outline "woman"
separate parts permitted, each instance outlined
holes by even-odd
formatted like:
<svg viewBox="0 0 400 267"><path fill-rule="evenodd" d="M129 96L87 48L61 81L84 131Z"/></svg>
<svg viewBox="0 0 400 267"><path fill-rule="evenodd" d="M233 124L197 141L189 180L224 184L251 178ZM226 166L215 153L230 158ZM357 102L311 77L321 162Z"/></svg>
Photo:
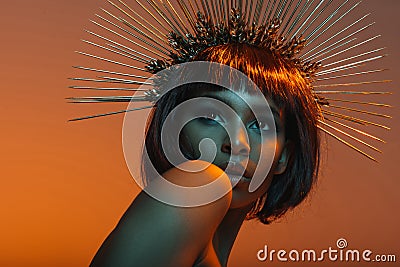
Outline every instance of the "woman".
<svg viewBox="0 0 400 267"><path fill-rule="evenodd" d="M194 60L200 61L219 62L241 71L253 80L265 96L274 114L276 137L272 141L268 137L269 131L274 128L262 121L257 121L246 102L256 106L260 99L245 88L232 92L214 85L204 84L195 84L183 86L170 91L158 101L148 124L146 139L146 148L152 163L164 178L176 184L187 186L199 186L213 181L225 171L228 175L220 186L230 186L229 174L239 172L243 168L244 175L239 182L228 194L214 202L199 207L183 208L168 205L154 199L144 192L140 193L98 252L91 266L226 266L231 249L242 224L245 219L257 218L264 223L270 222L301 202L307 195L317 176L319 153L319 137L317 131L317 121L318 107L310 92L309 83L296 66L285 60L278 58L270 51L245 44L229 44L209 48L200 53ZM204 96L221 100L231 107L242 121L234 120L228 121L222 111L213 111L210 106L202 109L202 114L185 125L181 132L180 146L187 159L194 160L200 158L199 144L202 139L211 138L217 146L217 152L212 165L197 173L184 172L174 167L166 158L161 145L161 129L168 114L178 105L190 99ZM262 185L254 192L250 193L247 189L260 156L261 139L264 142L276 142L276 150L272 166ZM230 138L222 125L236 129ZM203 161L189 161L183 164L205 165ZM228 161L236 159L233 166L227 169ZM249 159L247 166L242 162L247 155ZM245 127L245 132L240 126L241 122ZM145 177L150 179L149 174L145 172Z"/></svg>
<svg viewBox="0 0 400 267"><path fill-rule="evenodd" d="M360 19L324 40L320 36L354 9L359 3L346 8L347 0L340 4L331 15L323 13L332 2L316 1L315 6L310 3L280 1L277 6L264 5L262 1L250 1L250 8L241 1L222 1L220 6L215 7L213 2L201 1L203 14L195 12L192 1L176 1L189 24L184 26L182 18L170 2L148 0L149 7L137 0L141 8L154 18L154 24L170 31L167 41L171 47L164 47L165 40L157 32L163 32L121 0L119 5L109 1L125 18L116 16L106 10L102 10L123 26L98 15L99 19L124 32L128 37L122 35L97 22L95 24L135 45L134 49L98 34L89 33L107 42L105 46L86 41L91 45L145 65L146 69L86 53L81 54L117 65L156 74L185 62L207 62L229 67L241 73L255 84L242 83L232 75L232 87L202 82L183 84L172 90L163 92L164 83L175 83L174 79L167 75L152 80L158 87L137 97L114 97L72 98L76 102L94 102L149 101L155 103L147 126L142 166L144 179L148 182L125 213L116 227L104 242L90 266L226 266L234 242L244 220L255 219L268 224L299 204L309 193L318 176L320 142L319 129L371 159L370 155L333 133L335 131L376 151L375 147L334 126L339 125L350 131L354 131L366 138L380 139L338 121L343 120L361 124L387 128L380 124L332 111L331 107L376 116L381 114L333 105L329 101L379 105L379 104L323 97L324 94L354 94L348 91L315 91L312 84L318 73L320 81L373 73L381 70L367 70L354 73L345 72L360 67L365 63L376 60L382 56L358 60L359 55L342 59L322 66L323 70L318 72L319 62L311 63L314 59L328 60L353 48L336 51L353 40L348 39L369 26L362 28L333 43L328 42L364 19ZM149 84L140 80L146 77L121 72L82 67L76 67L85 70L119 76L80 80L104 83ZM211 184L219 197L211 196L214 192L203 191L203 196L211 198L209 202L184 206L196 196L190 188L202 188ZM163 179L171 184L186 187L185 192L177 194L165 193ZM167 133L167 142L163 139L168 119L181 126L175 134ZM110 90L137 90L132 88L74 87L81 89ZM148 193L155 191L183 205L177 205ZM299 57L300 49L316 40L321 40ZM85 119L132 111L125 110L81 118ZM327 15L322 23L312 26L322 14ZM183 105L190 102L189 108L182 112L175 112ZM331 84L335 87L360 84L360 83ZM210 75L218 81L219 73L210 71ZM171 158L183 154L180 160L171 163ZM358 92L362 94L383 94L379 92ZM265 164L265 153L269 156L270 164ZM128 38L133 38L146 45L140 45ZM262 107L261 112L253 110L254 106ZM259 180L258 169L264 174ZM304 34L305 40L295 37ZM145 49L151 56L144 54L141 49ZM361 42L353 47L360 46L367 42ZM228 17L229 6L233 10ZM200 4L195 1L198 11ZM261 182L253 187L255 181ZM361 55L370 55L371 51ZM191 27L193 32L186 32Z"/></svg>

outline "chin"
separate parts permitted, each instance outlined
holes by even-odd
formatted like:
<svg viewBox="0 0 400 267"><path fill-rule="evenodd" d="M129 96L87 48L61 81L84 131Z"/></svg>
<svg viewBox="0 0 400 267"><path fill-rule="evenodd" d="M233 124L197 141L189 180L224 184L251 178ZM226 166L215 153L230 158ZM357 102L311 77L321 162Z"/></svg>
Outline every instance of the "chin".
<svg viewBox="0 0 400 267"><path fill-rule="evenodd" d="M230 209L235 209L248 208L252 206L254 202L258 199L258 194L254 193L250 193L246 190L245 190L234 188L232 191L232 198L230 206Z"/></svg>
<svg viewBox="0 0 400 267"><path fill-rule="evenodd" d="M260 197L265 195L266 194L271 183L273 177L270 175L259 188L255 191L251 193L248 190L250 182L250 180L247 182L239 183L235 186L233 187L232 192L232 198L230 208L231 209L251 208L251 207Z"/></svg>

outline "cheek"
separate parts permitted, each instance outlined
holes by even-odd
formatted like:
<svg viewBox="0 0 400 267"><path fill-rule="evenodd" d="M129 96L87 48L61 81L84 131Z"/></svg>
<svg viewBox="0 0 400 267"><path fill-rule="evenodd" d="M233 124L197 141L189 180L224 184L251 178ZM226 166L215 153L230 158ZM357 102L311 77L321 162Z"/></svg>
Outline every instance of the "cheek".
<svg viewBox="0 0 400 267"><path fill-rule="evenodd" d="M222 127L208 127L197 121L191 121L184 126L180 134L180 145L191 150L195 157L200 157L199 144L203 139L208 138L213 140L218 148L222 143L223 138L224 134L224 131Z"/></svg>
<svg viewBox="0 0 400 267"><path fill-rule="evenodd" d="M281 134L282 135L277 135L276 147L275 154L275 160L279 159L283 150L283 149L285 146L286 140L285 135Z"/></svg>
<svg viewBox="0 0 400 267"><path fill-rule="evenodd" d="M281 138L278 137L276 138L265 136L261 139L260 135L256 136L251 136L250 134L250 145L251 149L250 154L250 159L256 163L260 160L260 158L264 160L268 160L272 158L273 157L275 158L277 153L281 150L280 149Z"/></svg>
<svg viewBox="0 0 400 267"><path fill-rule="evenodd" d="M261 144L259 139L257 143L253 138L252 149L250 155L250 161L248 166L254 178L259 180L263 179L264 181L261 187L262 187L266 190L264 186L269 186L270 180L268 183L268 179L264 179L264 177L268 177L274 174L277 165L284 147L285 141L285 137L279 134L274 138L263 138L263 142Z"/></svg>

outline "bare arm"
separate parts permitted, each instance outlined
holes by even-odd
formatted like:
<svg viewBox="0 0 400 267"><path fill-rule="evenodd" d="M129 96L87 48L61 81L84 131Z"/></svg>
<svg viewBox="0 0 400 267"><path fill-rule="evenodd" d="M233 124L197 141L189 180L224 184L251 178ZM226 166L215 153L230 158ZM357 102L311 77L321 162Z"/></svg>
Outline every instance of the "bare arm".
<svg viewBox="0 0 400 267"><path fill-rule="evenodd" d="M229 208L231 197L231 193L212 203L204 206L189 208L174 207L156 200L145 193L141 192L125 213L118 224L100 248L92 262L90 267L108 266L112 267L145 266L192 266L198 257L211 241L214 233ZM190 186L209 183L221 174L213 165L211 168L196 174L186 173L176 169L172 169L165 174L165 178L177 184ZM226 183L230 185L228 179Z"/></svg>

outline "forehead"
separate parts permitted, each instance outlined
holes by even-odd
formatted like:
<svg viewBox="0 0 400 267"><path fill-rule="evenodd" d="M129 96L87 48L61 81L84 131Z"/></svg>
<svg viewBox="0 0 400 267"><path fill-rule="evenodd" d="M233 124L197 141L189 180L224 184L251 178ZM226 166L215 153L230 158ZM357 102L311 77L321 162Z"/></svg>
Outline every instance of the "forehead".
<svg viewBox="0 0 400 267"><path fill-rule="evenodd" d="M245 90L235 91L225 89L223 90L209 91L198 94L200 95L198 96L214 98L227 104L235 109L250 109L254 112L264 112L269 109L271 110L274 115L279 115L281 112L277 105L269 98L264 96L261 92L258 94L251 93Z"/></svg>

